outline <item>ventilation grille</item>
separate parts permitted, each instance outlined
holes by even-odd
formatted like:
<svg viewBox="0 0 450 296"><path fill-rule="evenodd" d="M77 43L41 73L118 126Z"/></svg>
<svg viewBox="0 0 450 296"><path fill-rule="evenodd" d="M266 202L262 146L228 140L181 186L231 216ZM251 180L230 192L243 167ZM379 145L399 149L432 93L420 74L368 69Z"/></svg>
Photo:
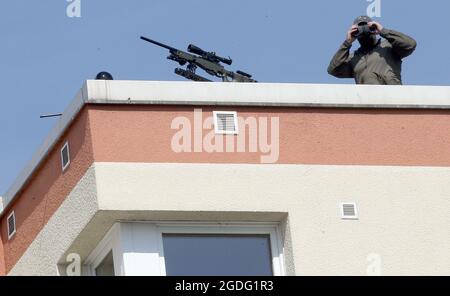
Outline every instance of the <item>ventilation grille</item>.
<svg viewBox="0 0 450 296"><path fill-rule="evenodd" d="M214 112L214 117L215 129L216 133L221 134L237 134L238 132L237 113L235 112L221 111L216 111L218 112Z"/></svg>
<svg viewBox="0 0 450 296"><path fill-rule="evenodd" d="M341 203L341 218L344 219L358 219L358 217L357 208L355 203Z"/></svg>
<svg viewBox="0 0 450 296"><path fill-rule="evenodd" d="M7 220L8 234L8 238L10 239L16 232L16 228L15 213L13 212L8 216Z"/></svg>
<svg viewBox="0 0 450 296"><path fill-rule="evenodd" d="M70 163L70 155L69 144L67 141L61 150L61 157L62 169L63 171L67 169Z"/></svg>

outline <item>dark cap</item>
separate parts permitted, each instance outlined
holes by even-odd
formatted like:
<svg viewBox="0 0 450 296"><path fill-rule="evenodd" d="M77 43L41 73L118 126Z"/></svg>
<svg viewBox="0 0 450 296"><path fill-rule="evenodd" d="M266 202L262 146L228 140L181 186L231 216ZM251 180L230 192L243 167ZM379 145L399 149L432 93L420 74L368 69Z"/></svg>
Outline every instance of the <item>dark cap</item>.
<svg viewBox="0 0 450 296"><path fill-rule="evenodd" d="M354 25L359 25L361 23L368 23L373 21L370 17L366 16L360 16L356 18L354 22Z"/></svg>

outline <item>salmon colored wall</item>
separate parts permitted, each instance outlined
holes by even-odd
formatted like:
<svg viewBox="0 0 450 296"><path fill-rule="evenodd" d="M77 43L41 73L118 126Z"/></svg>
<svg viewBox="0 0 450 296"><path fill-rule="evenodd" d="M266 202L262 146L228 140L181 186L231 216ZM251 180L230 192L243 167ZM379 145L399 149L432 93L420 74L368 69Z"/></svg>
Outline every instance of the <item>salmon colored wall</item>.
<svg viewBox="0 0 450 296"><path fill-rule="evenodd" d="M5 238L3 243L5 258L6 272L9 272L48 221L93 162L91 138L88 127L89 123L86 110L84 110L72 124L70 128L66 134L62 136L60 140L30 181L15 200L12 205L9 205L1 220L1 236ZM61 167L60 150L66 141L69 140L71 159L71 163L68 169L63 173ZM7 232L6 221L7 217L12 210L15 211L17 231L11 240L7 240Z"/></svg>
<svg viewBox="0 0 450 296"><path fill-rule="evenodd" d="M1 232L0 234L0 276L4 276L5 274L5 264L4 255L3 242Z"/></svg>
<svg viewBox="0 0 450 296"><path fill-rule="evenodd" d="M450 111L403 110L284 108L216 107L203 107L204 117L212 116L212 110L238 111L238 116L245 117L249 116L266 117L276 116L280 118L280 154L278 163L291 164L360 165L439 166L450 166ZM193 107L165 106L114 106L97 105L89 107L89 114L94 144L94 156L97 162L158 162L205 163L260 163L260 153L174 153L171 148L171 140L176 131L170 128L172 120L179 115L193 119Z"/></svg>

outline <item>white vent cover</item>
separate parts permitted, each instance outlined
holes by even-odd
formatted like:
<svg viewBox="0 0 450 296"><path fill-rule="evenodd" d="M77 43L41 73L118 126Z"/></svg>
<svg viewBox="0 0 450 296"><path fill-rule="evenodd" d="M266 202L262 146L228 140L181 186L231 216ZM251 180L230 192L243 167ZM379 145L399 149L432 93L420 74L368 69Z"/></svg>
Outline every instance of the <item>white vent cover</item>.
<svg viewBox="0 0 450 296"><path fill-rule="evenodd" d="M8 216L7 221L8 239L10 239L13 237L16 232L16 222L15 215L14 211Z"/></svg>
<svg viewBox="0 0 450 296"><path fill-rule="evenodd" d="M68 167L70 164L70 155L69 144L67 141L62 148L61 151L61 156L62 170L65 171Z"/></svg>
<svg viewBox="0 0 450 296"><path fill-rule="evenodd" d="M229 111L214 111L213 113L214 117L215 131L216 134L238 134L238 123L237 112Z"/></svg>
<svg viewBox="0 0 450 296"><path fill-rule="evenodd" d="M341 218L344 219L358 219L358 215L356 203L350 202L340 203L341 213Z"/></svg>

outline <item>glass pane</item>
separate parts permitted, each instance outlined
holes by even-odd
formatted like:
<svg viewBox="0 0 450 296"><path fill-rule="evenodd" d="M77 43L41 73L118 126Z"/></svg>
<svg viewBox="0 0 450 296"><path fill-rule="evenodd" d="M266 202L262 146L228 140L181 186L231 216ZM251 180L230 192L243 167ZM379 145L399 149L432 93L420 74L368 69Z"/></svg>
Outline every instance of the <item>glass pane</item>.
<svg viewBox="0 0 450 296"><path fill-rule="evenodd" d="M15 219L14 215L12 215L9 217L8 224L8 234L11 235L15 230Z"/></svg>
<svg viewBox="0 0 450 296"><path fill-rule="evenodd" d="M212 276L268 276L273 275L272 268L272 259L270 247L270 239L268 235L203 235L163 234L164 253L167 275L172 276L193 276L197 275Z"/></svg>
<svg viewBox="0 0 450 296"><path fill-rule="evenodd" d="M67 146L65 147L64 147L62 152L63 166L67 165L67 164L69 160L68 150Z"/></svg>
<svg viewBox="0 0 450 296"><path fill-rule="evenodd" d="M96 276L115 276L114 265L113 259L113 255L112 250L98 266L95 270Z"/></svg>

